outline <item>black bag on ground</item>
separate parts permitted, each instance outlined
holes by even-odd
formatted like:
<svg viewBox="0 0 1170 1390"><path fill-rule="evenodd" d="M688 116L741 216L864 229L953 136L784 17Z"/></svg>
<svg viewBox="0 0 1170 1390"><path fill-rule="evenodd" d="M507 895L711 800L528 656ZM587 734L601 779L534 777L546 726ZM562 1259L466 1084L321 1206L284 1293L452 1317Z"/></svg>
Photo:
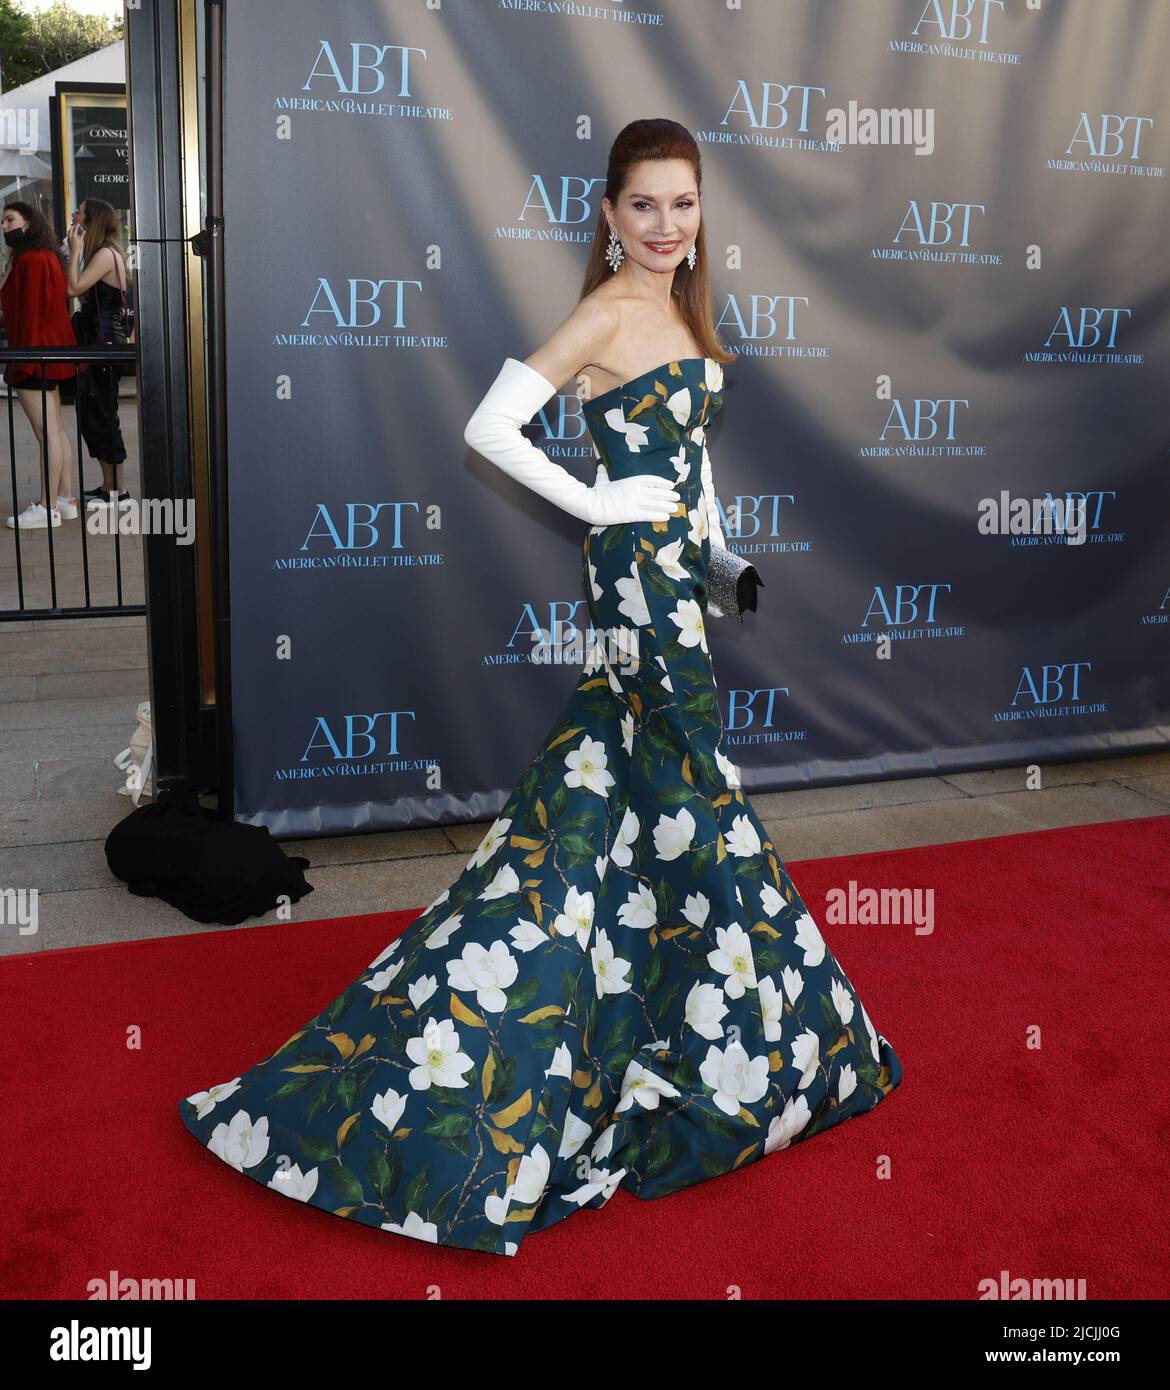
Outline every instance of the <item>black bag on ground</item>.
<svg viewBox="0 0 1170 1390"><path fill-rule="evenodd" d="M311 862L305 857L285 855L267 827L219 819L214 812L201 808L194 797L172 796L166 800L138 806L111 830L104 845L109 869L136 895L160 897L196 921L231 924L269 912L283 895L295 902L313 890L302 872Z"/></svg>

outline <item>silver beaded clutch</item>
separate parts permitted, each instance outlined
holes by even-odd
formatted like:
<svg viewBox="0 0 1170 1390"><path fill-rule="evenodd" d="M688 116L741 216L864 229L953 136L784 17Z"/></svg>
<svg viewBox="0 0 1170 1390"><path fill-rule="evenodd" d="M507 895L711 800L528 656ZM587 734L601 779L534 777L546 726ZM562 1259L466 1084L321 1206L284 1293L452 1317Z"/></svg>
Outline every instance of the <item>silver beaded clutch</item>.
<svg viewBox="0 0 1170 1390"><path fill-rule="evenodd" d="M712 541L710 545L707 573L708 602L707 614L714 617L736 617L742 622L744 609L757 610L756 587L763 587L763 582L753 564Z"/></svg>

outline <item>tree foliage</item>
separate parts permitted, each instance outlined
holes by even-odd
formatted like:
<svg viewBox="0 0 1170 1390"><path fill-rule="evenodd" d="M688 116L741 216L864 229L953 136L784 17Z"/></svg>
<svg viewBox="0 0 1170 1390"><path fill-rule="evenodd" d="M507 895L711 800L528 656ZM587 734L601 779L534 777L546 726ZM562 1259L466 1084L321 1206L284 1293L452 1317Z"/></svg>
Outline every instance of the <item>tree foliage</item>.
<svg viewBox="0 0 1170 1390"><path fill-rule="evenodd" d="M25 11L15 0L0 0L0 83L6 92L124 38L123 19L77 13L63 0L58 0L46 10L34 12Z"/></svg>

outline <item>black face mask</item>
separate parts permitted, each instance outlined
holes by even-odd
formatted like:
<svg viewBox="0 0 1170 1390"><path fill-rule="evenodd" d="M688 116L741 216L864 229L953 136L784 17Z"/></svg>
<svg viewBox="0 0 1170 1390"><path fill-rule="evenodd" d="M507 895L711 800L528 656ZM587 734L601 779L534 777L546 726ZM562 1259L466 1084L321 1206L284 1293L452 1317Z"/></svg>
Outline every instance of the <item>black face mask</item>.
<svg viewBox="0 0 1170 1390"><path fill-rule="evenodd" d="M27 230L24 226L4 231L4 240L9 247L14 247L20 245L25 238Z"/></svg>

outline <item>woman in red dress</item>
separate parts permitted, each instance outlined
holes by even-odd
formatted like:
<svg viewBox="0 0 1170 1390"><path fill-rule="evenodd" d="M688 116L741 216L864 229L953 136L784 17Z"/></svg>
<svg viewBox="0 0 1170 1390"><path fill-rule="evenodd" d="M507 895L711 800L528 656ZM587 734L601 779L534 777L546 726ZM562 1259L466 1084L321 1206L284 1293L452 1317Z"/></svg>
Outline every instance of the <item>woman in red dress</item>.
<svg viewBox="0 0 1170 1390"><path fill-rule="evenodd" d="M68 310L66 279L56 240L43 214L25 202L8 202L4 207L0 227L12 254L0 290L0 301L9 347L76 346L76 337ZM42 449L47 448L49 489L56 501L50 510L43 495L6 523L10 527L43 528L77 516L77 505L72 493L73 446L62 422L59 382L78 373L78 364L63 362L8 362L3 379L15 392Z"/></svg>

